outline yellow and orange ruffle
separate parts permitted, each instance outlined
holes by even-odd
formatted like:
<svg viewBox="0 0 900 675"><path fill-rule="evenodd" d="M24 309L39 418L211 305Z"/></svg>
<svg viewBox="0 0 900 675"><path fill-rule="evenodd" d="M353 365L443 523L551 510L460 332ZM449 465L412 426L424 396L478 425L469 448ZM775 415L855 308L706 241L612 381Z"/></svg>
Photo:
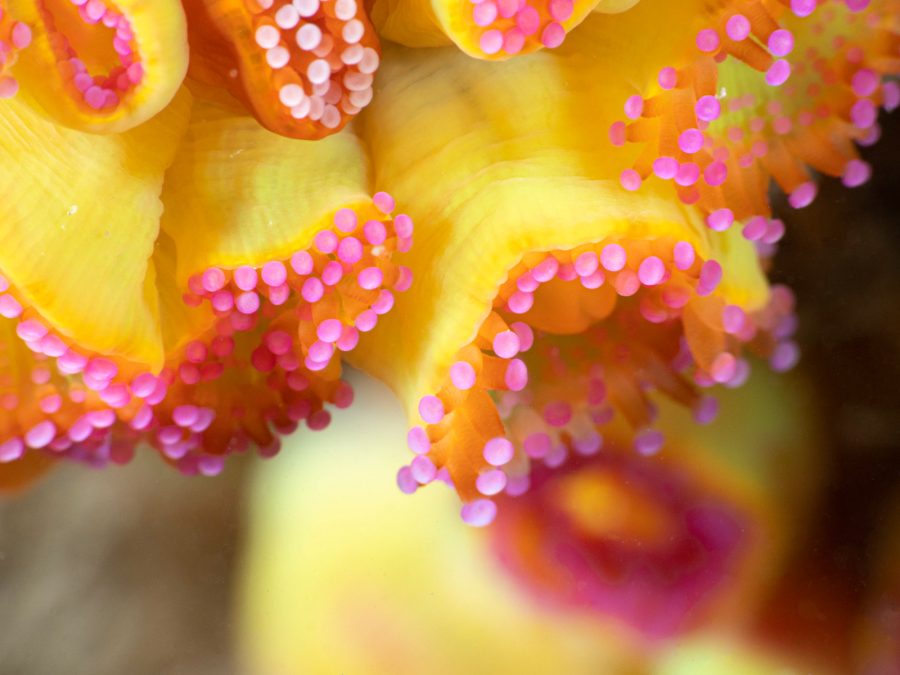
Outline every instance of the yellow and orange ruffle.
<svg viewBox="0 0 900 675"><path fill-rule="evenodd" d="M6 1L1 8L0 137L3 204L0 208L0 314L3 324L0 454L7 464L38 455L122 462L140 441L149 441L185 472L215 473L225 455L254 444L270 455L300 422L319 429L330 419L326 404L346 406L353 395L339 377L343 358L389 383L409 410L411 461L397 476L404 492L441 479L461 494L464 520L482 526L495 518L497 495L526 492L534 470L596 455L608 440L647 457L667 450L656 422L660 397L678 402L705 424L715 416L717 391L742 384L755 360L785 371L798 359L792 292L765 280L766 259L785 230L769 209L768 188L773 179L801 207L814 193L805 165L859 185L870 172L852 145L876 139L878 107L897 107L898 6L895 0L702 0L580 3L420 2L357 4L354 0ZM411 250L413 218L418 225L417 246Z"/></svg>
<svg viewBox="0 0 900 675"><path fill-rule="evenodd" d="M82 460L94 465L126 461L139 442L149 442L184 473L217 473L225 455L256 445L264 455L278 451L278 435L293 431L301 422L320 430L331 420L325 405L349 406L353 392L341 379L341 356L354 348L360 334L372 329L410 282L409 271L391 261L395 253L411 245L412 224L386 193L373 191L363 146L350 130L316 143L286 139L263 129L226 96L218 100L198 84L193 95L184 88L162 114L124 134L99 136L62 127L40 116L25 96L19 95L1 110L3 164L17 166L16 176L4 173L3 192L17 197L3 202L0 235L9 244L0 255L0 312L3 336L0 358L0 460L8 464L36 454Z"/></svg>

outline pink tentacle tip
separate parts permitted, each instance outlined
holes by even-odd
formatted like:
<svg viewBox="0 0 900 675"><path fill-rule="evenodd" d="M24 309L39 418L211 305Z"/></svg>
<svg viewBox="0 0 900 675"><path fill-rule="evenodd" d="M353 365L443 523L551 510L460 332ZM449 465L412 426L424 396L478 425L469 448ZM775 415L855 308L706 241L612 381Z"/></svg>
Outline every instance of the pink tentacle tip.
<svg viewBox="0 0 900 675"><path fill-rule="evenodd" d="M443 419L445 412L443 402L437 396L431 395L426 395L421 398L419 402L418 409L421 419L429 424L437 424Z"/></svg>
<svg viewBox="0 0 900 675"><path fill-rule="evenodd" d="M705 53L711 53L717 51L721 45L721 40L717 32L713 29L705 29L698 32L696 39L696 44L699 50Z"/></svg>
<svg viewBox="0 0 900 675"><path fill-rule="evenodd" d="M817 185L810 181L800 185L789 195L788 200L789 204L794 208L799 209L809 206L814 200L817 194Z"/></svg>
<svg viewBox="0 0 900 675"><path fill-rule="evenodd" d="M482 495L491 496L498 494L503 491L507 484L507 476L505 472L500 469L490 469L480 474L476 480L476 488Z"/></svg>
<svg viewBox="0 0 900 675"><path fill-rule="evenodd" d="M461 509L461 518L465 523L474 527L484 527L491 524L496 517L497 511L497 505L491 500L483 498L464 504Z"/></svg>
<svg viewBox="0 0 900 675"><path fill-rule="evenodd" d="M488 464L496 467L500 467L505 465L511 461L514 455L514 447L510 441L504 437L495 437L486 442L483 449L483 455Z"/></svg>
<svg viewBox="0 0 900 675"><path fill-rule="evenodd" d="M226 275L221 269L215 268L209 268L202 273L201 280L202 288L209 293L213 293L223 288L226 283Z"/></svg>
<svg viewBox="0 0 900 675"><path fill-rule="evenodd" d="M426 431L423 427L416 426L410 429L407 435L407 443L410 450L417 455L425 454L429 452L431 448L431 443Z"/></svg>
<svg viewBox="0 0 900 675"><path fill-rule="evenodd" d="M846 164L842 179L843 184L847 187L851 188L860 186L866 183L871 178L872 172L872 168L867 162L857 159L853 159Z"/></svg>
<svg viewBox="0 0 900 675"><path fill-rule="evenodd" d="M385 192L378 192L373 195L373 202L378 210L387 215L393 212L395 208L395 201L391 195Z"/></svg>
<svg viewBox="0 0 900 675"><path fill-rule="evenodd" d="M651 429L647 429L636 434L634 441L635 450L642 456L651 456L657 454L662 448L665 442L665 438L661 432Z"/></svg>

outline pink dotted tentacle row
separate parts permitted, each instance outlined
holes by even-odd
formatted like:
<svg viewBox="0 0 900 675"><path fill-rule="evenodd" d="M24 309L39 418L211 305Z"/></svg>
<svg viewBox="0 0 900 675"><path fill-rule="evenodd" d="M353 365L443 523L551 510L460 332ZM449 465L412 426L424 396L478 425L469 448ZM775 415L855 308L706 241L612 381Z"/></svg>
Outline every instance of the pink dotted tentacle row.
<svg viewBox="0 0 900 675"><path fill-rule="evenodd" d="M297 251L287 258L231 269L211 268L191 279L184 300L199 311L213 311L214 328L170 354L163 370L157 374L105 356L86 352L49 329L33 309L23 305L6 279L0 275L0 321L13 328L15 343L32 356L28 383L3 372L5 368L23 369L22 355L0 353L0 461L14 461L30 450L97 464L128 462L138 441L146 440L183 473L214 475L223 469L225 456L256 444L264 457L276 454L280 446L279 436L292 432L303 421L313 430L325 428L331 421L326 402L342 408L351 404L354 392L340 377L340 354L354 349L361 333L373 330L381 316L392 309L395 293L405 291L411 283L411 271L391 261L394 252L408 250L412 243L412 220L404 214L393 215L394 200L384 192L373 196L375 216L362 221L352 209L336 211L332 227L318 232L310 249ZM23 396L36 397L26 416L21 415ZM9 351L9 345L0 340L0 351Z"/></svg>
<svg viewBox="0 0 900 675"><path fill-rule="evenodd" d="M791 368L800 354L791 338L795 326L792 294L777 286L767 307L754 313L724 302L716 291L723 271L715 260L701 260L691 244L662 239L649 242L613 239L574 250L527 256L503 286L475 341L459 351L439 391L421 397L418 407L421 424L411 427L407 440L415 458L398 472L397 482L402 492L413 493L421 486L439 480L454 486L464 501L462 516L468 524L489 525L496 513L495 494L516 495L528 490L530 463L538 461L551 468L562 464L570 454L589 456L602 450L605 426L622 419L632 431L633 449L644 456L658 453L666 440L653 426L655 407L648 395L655 390L693 409L698 422L707 423L716 415L716 400L700 391L715 385L740 386L751 368L742 352L748 349L768 359L776 371ZM546 329L553 324L552 302L541 296L545 289L557 299L577 296L585 317L585 328L573 335L554 335Z"/></svg>

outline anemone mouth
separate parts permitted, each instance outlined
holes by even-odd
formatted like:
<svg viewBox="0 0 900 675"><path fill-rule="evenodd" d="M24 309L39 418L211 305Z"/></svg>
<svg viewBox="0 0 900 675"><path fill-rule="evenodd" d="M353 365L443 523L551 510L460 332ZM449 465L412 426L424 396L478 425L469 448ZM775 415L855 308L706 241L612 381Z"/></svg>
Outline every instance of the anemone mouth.
<svg viewBox="0 0 900 675"><path fill-rule="evenodd" d="M456 0L445 3L436 3L436 10L439 19L446 27L452 39L465 51L473 56L486 59L503 59L545 48L555 48L562 44L568 32L578 25L596 5L596 1L572 0Z"/></svg>
<svg viewBox="0 0 900 675"><path fill-rule="evenodd" d="M651 639L666 639L704 621L725 595L741 591L733 581L748 561L749 553L763 536L749 512L714 492L686 467L637 456L612 442L603 453L591 457L577 456L559 472L542 465L532 472L529 493L517 499L501 498L502 508L488 536L497 558L536 599L556 607L576 607L622 623Z"/></svg>
<svg viewBox="0 0 900 675"><path fill-rule="evenodd" d="M22 45L31 45L16 65L17 76L47 114L69 127L99 133L126 131L146 121L166 107L176 95L187 69L187 46L184 14L180 2L169 0L149 3L138 0L10 0L11 14L23 22L12 37Z"/></svg>
<svg viewBox="0 0 900 675"><path fill-rule="evenodd" d="M725 229L733 222L768 216L768 187L770 177L788 194L791 205L799 209L813 201L817 189L806 167L843 179L845 185L853 187L864 183L872 171L858 156L852 143L868 144L877 139L877 106L890 110L900 105L900 91L893 82L884 81L884 76L897 70L896 3L823 2L797 0L793 2L725 2L707 17L706 24L696 32L690 55L660 69L656 83L648 91L635 94L623 103L625 119L611 125L608 138L615 147L633 143L643 146L638 159L620 176L623 188L636 191L645 180L655 179L673 181L682 203L699 205L712 229ZM752 235L762 231L756 225L747 231Z"/></svg>
<svg viewBox="0 0 900 675"><path fill-rule="evenodd" d="M371 101L373 80L380 62L379 41L362 4L352 0L249 0L194 0L187 8L196 14L191 26L200 50L227 51L229 56L220 58L218 68L226 68L230 72L218 73L248 105L261 124L274 132L300 139L318 139L337 132ZM211 22L219 33L211 37L203 22Z"/></svg>
<svg viewBox="0 0 900 675"><path fill-rule="evenodd" d="M411 247L412 223L403 213L392 217L394 201L387 193L376 193L371 203L335 211L331 225L317 233L309 249L297 251L285 258L230 269L215 267L190 278L183 298L198 336L171 346L165 367L158 374L110 356L86 353L46 326L33 308L23 306L6 280L0 277L0 325L8 331L0 345L0 462L19 461L28 450L97 464L128 462L138 441L148 441L183 473L218 474L228 453L241 452L254 443L264 457L276 454L280 446L278 435L292 432L303 421L315 431L331 422L325 403L346 408L352 401L352 388L341 379L341 353L354 349L361 333L374 329L380 316L393 308L394 293L406 290L412 280L409 270L392 262L393 253ZM163 234L162 248L173 245Z"/></svg>
<svg viewBox="0 0 900 675"><path fill-rule="evenodd" d="M0 2L0 99L10 98L18 92L19 86L18 80L11 74L17 59L19 51L26 48L31 44L32 38L31 28L25 23L15 20L7 10L5 3Z"/></svg>
<svg viewBox="0 0 900 675"><path fill-rule="evenodd" d="M86 113L98 111L110 113L119 107L122 100L131 97L143 81L145 69L135 34L135 28L124 12L116 4L99 0L41 0L37 5L64 89L69 97Z"/></svg>
<svg viewBox="0 0 900 675"><path fill-rule="evenodd" d="M700 392L713 385L740 386L749 374L749 363L741 356L748 351L769 359L776 370L790 369L799 354L790 337L794 327L792 294L785 288L774 288L767 306L758 310L727 304L717 289L722 272L719 262L701 259L689 243L668 238L634 239L609 238L576 249L528 254L501 285L488 317L478 329L476 339L456 353L438 391L421 397L417 410L424 425L411 428L407 441L416 458L398 474L398 486L407 493L438 478L453 484L464 502L462 518L473 526L491 523L497 510L491 497L502 492L514 495L527 491L531 466L537 462L556 468L572 456L592 456L600 450L606 431L623 428L635 452L652 456L662 448L665 438L653 425L656 411L650 396L657 392L693 409L699 422L711 421L717 408L715 399Z"/></svg>

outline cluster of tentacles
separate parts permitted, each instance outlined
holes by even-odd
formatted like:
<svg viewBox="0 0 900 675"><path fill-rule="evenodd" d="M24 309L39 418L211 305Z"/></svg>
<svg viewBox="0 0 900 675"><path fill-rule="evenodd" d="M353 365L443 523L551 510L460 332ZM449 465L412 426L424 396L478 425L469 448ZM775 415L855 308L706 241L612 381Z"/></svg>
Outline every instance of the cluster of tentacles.
<svg viewBox="0 0 900 675"><path fill-rule="evenodd" d="M371 205L336 211L330 226L317 232L311 246L288 256L230 269L212 267L190 278L182 302L192 324L191 338L167 354L162 369L153 372L122 359L90 352L53 329L18 291L0 276L0 382L0 462L11 463L30 453L79 460L95 466L128 461L141 441L155 446L163 457L185 473L218 474L227 455L256 446L264 457L278 453L281 438L305 422L310 429L322 429L331 422L326 403L342 408L352 403L352 388L341 379L341 354L354 349L361 333L372 330L393 304L393 293L409 288L409 271L391 260L394 251L410 248L413 223L403 213L393 217L394 203L386 193L377 193Z"/></svg>
<svg viewBox="0 0 900 675"><path fill-rule="evenodd" d="M52 185L2 215L24 255L0 262L0 462L14 463L35 454L101 463L126 460L138 441L147 441L184 472L216 473L224 456L255 444L267 456L302 422L314 430L329 423L328 405L349 406L353 394L340 378L341 356L388 381L416 418L407 438L414 456L396 478L404 493L441 479L459 491L464 521L483 526L495 519L499 495L525 495L536 472L591 461L610 437L643 459L665 451L668 432L657 424L660 399L674 401L706 424L715 417L717 387L737 388L747 379L754 358L786 371L798 360L791 292L765 282L766 262L786 230L769 205L770 186L775 183L798 209L815 198L815 171L860 186L872 172L854 148L878 140L878 112L900 106L898 0L668 0L359 3L354 0L118 0L8 0L0 4L0 97L22 99L4 109L2 150L42 168L49 147L65 149L60 174L101 150L112 168L83 167L88 189L145 205L153 205L133 275L123 281L140 310L98 297L98 312L118 313L108 336L84 340L87 329L110 319L73 310L60 256L71 231L88 223L98 250L76 281L87 284L127 245L128 236L104 228L105 211L84 212L94 195ZM199 102L188 130L165 121L188 88ZM28 234L40 210L52 211L52 234ZM107 182L131 171L147 180L143 186ZM127 332L142 321L156 333L136 341ZM425 230L412 251L412 216ZM162 137L173 139L166 158L153 145ZM258 172L253 155L275 160ZM235 179L227 172L244 160L247 168ZM379 34L403 44L380 46Z"/></svg>

